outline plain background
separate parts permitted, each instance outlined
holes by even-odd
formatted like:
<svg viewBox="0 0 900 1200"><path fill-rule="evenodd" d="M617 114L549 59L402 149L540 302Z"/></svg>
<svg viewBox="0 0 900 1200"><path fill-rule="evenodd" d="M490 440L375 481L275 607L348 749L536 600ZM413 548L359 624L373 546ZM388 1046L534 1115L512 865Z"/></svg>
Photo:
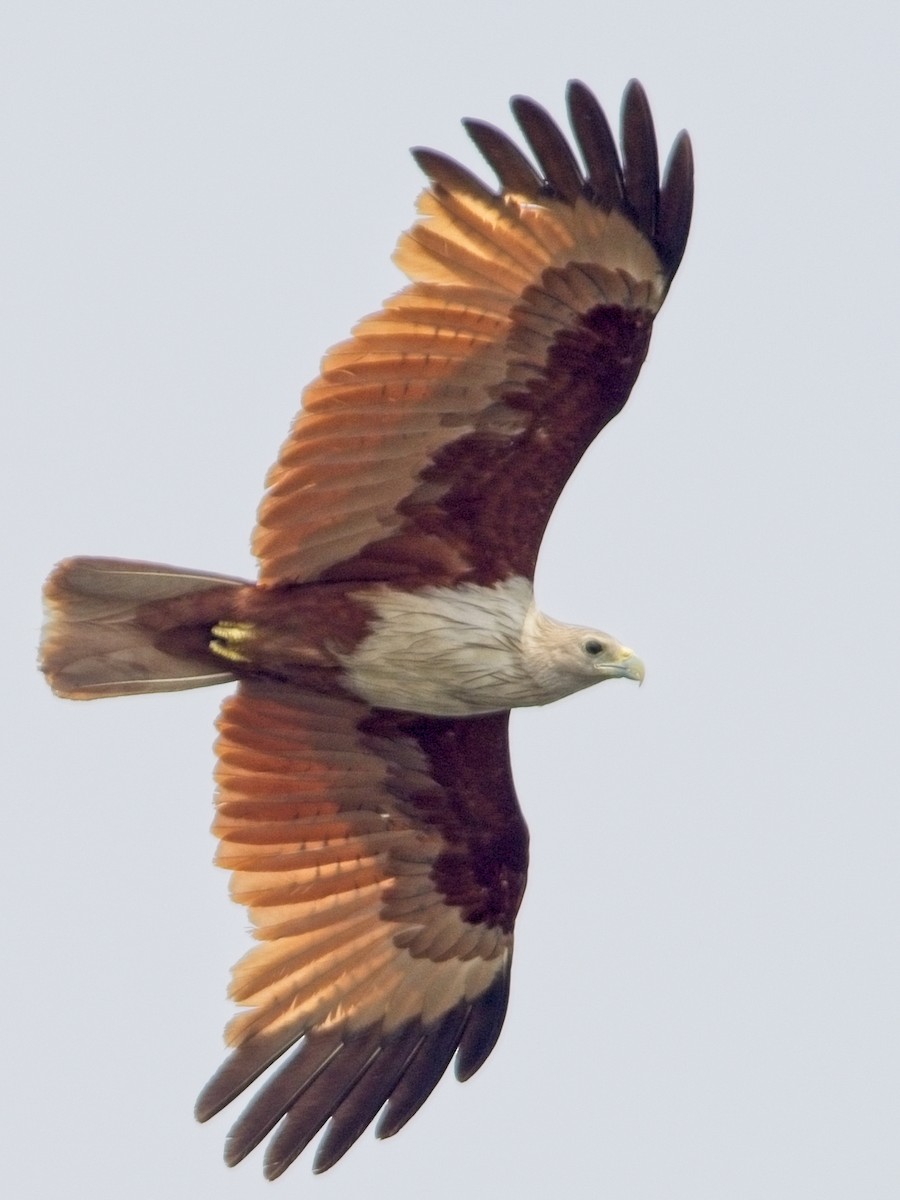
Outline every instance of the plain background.
<svg viewBox="0 0 900 1200"><path fill-rule="evenodd" d="M633 1200L892 1198L900 1194L898 583L898 11L895 5L702 0L404 3L6 1L0 40L3 199L2 432L4 714L1 1191L16 1200L233 1197L582 1197ZM211 866L212 723L221 697L215 690L81 706L56 701L34 669L43 575L69 553L119 554L251 576L248 540L264 477L322 352L402 282L388 259L422 181L405 148L430 144L479 165L457 119L474 115L511 128L506 99L522 91L563 117L564 82L574 75L593 86L613 119L629 76L646 84L665 151L680 126L691 129L698 167L694 233L630 405L590 452L555 514L540 562L538 600L556 617L605 627L635 647L649 665L644 688L613 684L514 719L515 776L533 838L533 868L519 927L512 1004L502 1039L482 1073L463 1087L448 1078L409 1127L386 1144L367 1134L332 1173L313 1181L307 1156L274 1186L262 1181L259 1154L232 1172L220 1160L231 1112L201 1129L190 1115L196 1093L220 1060L228 969L247 946L244 914L228 902L226 875Z"/></svg>

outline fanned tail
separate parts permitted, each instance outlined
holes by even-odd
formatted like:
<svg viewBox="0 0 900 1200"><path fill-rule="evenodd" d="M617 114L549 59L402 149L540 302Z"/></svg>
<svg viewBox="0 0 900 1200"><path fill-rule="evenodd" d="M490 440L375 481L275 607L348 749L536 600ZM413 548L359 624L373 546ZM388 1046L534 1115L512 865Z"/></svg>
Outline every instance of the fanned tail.
<svg viewBox="0 0 900 1200"><path fill-rule="evenodd" d="M45 616L39 663L56 695L72 699L89 699L153 692L175 691L228 682L234 678L208 651L202 610L209 609L211 596L198 594L245 585L241 579L149 563L106 558L79 558L66 559L56 567L44 586Z"/></svg>

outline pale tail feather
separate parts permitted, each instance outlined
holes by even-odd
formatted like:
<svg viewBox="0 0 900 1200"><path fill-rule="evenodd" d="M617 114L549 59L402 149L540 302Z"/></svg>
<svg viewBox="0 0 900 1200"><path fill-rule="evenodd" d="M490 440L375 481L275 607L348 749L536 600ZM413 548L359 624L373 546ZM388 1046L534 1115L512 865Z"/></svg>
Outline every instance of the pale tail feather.
<svg viewBox="0 0 900 1200"><path fill-rule="evenodd" d="M45 616L40 656L41 667L56 694L70 699L88 699L143 693L181 690L227 682L234 678L228 670L217 670L213 660L159 647L145 618L146 606L189 597L199 592L244 585L244 580L149 563L105 558L71 558L57 565L44 588Z"/></svg>

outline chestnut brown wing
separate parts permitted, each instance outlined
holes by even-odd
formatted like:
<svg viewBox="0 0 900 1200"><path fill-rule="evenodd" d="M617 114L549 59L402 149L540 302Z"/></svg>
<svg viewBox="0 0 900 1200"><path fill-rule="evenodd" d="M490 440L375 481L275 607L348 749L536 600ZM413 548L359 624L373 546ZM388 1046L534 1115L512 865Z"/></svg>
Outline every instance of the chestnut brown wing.
<svg viewBox="0 0 900 1200"><path fill-rule="evenodd" d="M513 111L536 159L536 168L505 134L481 122L466 126L501 183L496 193L455 162L431 150L413 152L432 183L419 200L420 221L401 239L395 259L413 282L324 357L320 377L305 390L302 410L268 480L253 541L264 582L377 578L415 584L495 581L516 574L531 577L544 528L565 482L588 445L626 401L647 351L651 326L683 253L692 211L691 146L683 133L676 141L660 188L656 141L646 97L638 84L630 84L622 104L622 162L600 106L582 83L569 88L570 117L583 166L550 116L530 99L514 99Z"/></svg>
<svg viewBox="0 0 900 1200"><path fill-rule="evenodd" d="M372 710L354 701L250 681L224 704L220 720L216 833L220 839L218 862L232 871L232 896L247 906L260 942L236 967L230 994L244 1007L225 1033L233 1051L198 1099L197 1116L203 1121L232 1101L278 1058L285 1060L260 1088L229 1134L225 1158L235 1164L274 1129L264 1162L267 1176L277 1177L330 1120L315 1161L316 1171L332 1166L386 1104L378 1135L395 1133L423 1103L456 1053L456 1074L467 1079L490 1054L504 1019L509 985L513 923L525 887L527 832L512 788L507 749L507 713L459 721Z"/></svg>

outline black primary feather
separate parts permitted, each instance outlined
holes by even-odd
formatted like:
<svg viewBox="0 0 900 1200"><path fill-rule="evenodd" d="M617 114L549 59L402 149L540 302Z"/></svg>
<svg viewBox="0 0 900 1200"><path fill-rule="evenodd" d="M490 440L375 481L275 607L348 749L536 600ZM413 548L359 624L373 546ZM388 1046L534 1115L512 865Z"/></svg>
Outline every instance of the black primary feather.
<svg viewBox="0 0 900 1200"><path fill-rule="evenodd" d="M579 165L566 138L545 109L527 97L517 96L511 100L512 111L542 170L550 194L571 204L584 192L584 182Z"/></svg>

